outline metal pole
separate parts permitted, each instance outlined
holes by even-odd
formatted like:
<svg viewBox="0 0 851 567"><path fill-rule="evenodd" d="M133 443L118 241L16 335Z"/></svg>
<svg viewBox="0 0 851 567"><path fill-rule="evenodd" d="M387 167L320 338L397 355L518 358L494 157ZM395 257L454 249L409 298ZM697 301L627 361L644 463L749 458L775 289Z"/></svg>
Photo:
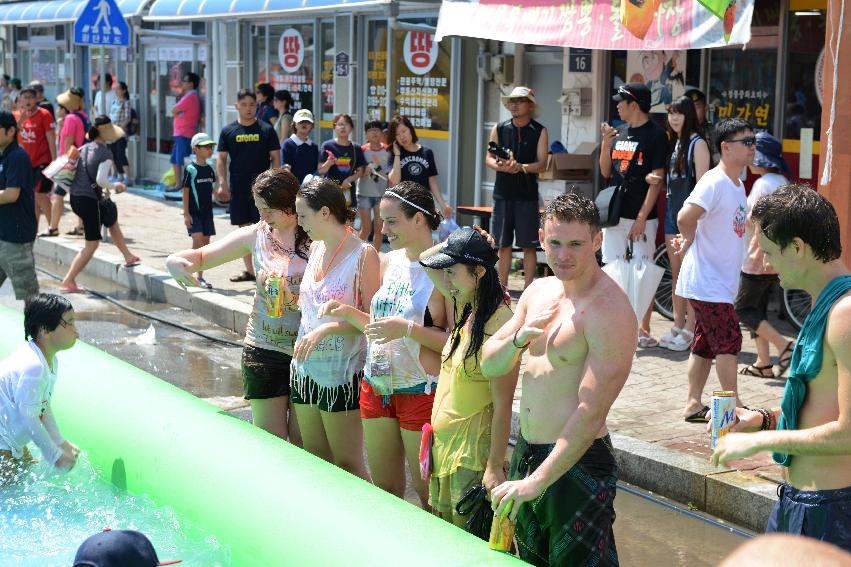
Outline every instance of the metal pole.
<svg viewBox="0 0 851 567"><path fill-rule="evenodd" d="M99 115L107 114L106 105L106 100L107 90L105 78L105 61L106 51L104 47L100 47L99 72L99 77L101 92L100 106L96 109Z"/></svg>

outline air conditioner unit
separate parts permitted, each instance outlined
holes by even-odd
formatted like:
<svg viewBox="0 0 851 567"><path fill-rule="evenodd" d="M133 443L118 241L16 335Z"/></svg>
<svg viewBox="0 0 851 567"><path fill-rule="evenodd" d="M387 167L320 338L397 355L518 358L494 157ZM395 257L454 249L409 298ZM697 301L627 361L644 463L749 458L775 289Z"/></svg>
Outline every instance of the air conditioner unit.
<svg viewBox="0 0 851 567"><path fill-rule="evenodd" d="M493 56L491 62L491 69L495 81L500 84L512 84L514 80L514 55L502 54L501 55Z"/></svg>

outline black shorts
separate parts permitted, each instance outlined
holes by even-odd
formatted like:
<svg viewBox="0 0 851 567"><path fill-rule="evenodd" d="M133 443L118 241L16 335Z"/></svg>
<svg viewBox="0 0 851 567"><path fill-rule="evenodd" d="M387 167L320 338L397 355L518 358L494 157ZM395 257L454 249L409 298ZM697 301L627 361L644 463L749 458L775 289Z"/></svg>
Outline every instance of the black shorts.
<svg viewBox="0 0 851 567"><path fill-rule="evenodd" d="M540 225L540 213L537 201L520 201L497 199L494 200L490 234L494 237L499 248L513 247L515 243L517 247L526 249L540 247L538 232Z"/></svg>
<svg viewBox="0 0 851 567"><path fill-rule="evenodd" d="M293 404L314 405L324 412L359 411L360 405L360 388L363 372L359 372L354 375L350 384L346 384L332 388L323 388L308 376L298 381L295 377L291 377L291 399Z"/></svg>
<svg viewBox="0 0 851 567"><path fill-rule="evenodd" d="M201 233L205 236L212 236L216 234L212 212L206 215L199 213L191 213L192 226L188 229L188 233L191 237L192 234Z"/></svg>
<svg viewBox="0 0 851 567"><path fill-rule="evenodd" d="M767 307L772 291L779 283L779 276L772 274L759 275L749 274L742 272L740 276L740 284L734 307L740 322L746 326L751 332L752 336L756 337L756 330L767 317Z"/></svg>
<svg viewBox="0 0 851 567"><path fill-rule="evenodd" d="M44 169L47 167L47 163L33 167L33 171L35 192L39 194L49 194L53 189L53 181L47 178L43 174Z"/></svg>
<svg viewBox="0 0 851 567"><path fill-rule="evenodd" d="M126 137L122 137L112 144L108 144L108 147L112 153L115 167L119 173L123 173L123 168L129 164L126 151L128 142Z"/></svg>
<svg viewBox="0 0 851 567"><path fill-rule="evenodd" d="M291 356L280 352L244 345L242 353L241 366L243 378L244 398L248 400L255 399L267 399L286 396L290 396L290 372Z"/></svg>
<svg viewBox="0 0 851 567"><path fill-rule="evenodd" d="M231 192L231 199L229 205L229 211L232 225L238 226L243 225L254 224L260 220L259 212L255 204L252 192L248 190L249 191Z"/></svg>
<svg viewBox="0 0 851 567"><path fill-rule="evenodd" d="M74 213L81 218L84 230L84 236L86 241L98 241L102 239L101 234L101 225L109 228L117 222L117 213L113 219L111 214L107 219L102 213L101 203L95 198L71 195L70 200L71 208Z"/></svg>

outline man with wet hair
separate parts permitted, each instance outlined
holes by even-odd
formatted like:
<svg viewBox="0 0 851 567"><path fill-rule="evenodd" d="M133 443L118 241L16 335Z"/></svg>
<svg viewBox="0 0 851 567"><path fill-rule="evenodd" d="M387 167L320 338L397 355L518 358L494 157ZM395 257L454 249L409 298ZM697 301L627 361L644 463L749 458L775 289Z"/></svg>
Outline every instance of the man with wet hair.
<svg viewBox="0 0 851 567"><path fill-rule="evenodd" d="M26 302L24 309L24 327L26 344L0 363L0 486L17 480L26 467L35 462L26 446L30 440L36 443L46 461L60 469L69 470L74 466L80 451L78 447L62 438L50 406L50 401L58 373L57 353L72 347L78 336L75 326L75 318L72 304L63 297L51 294L38 294Z"/></svg>
<svg viewBox="0 0 851 567"><path fill-rule="evenodd" d="M760 199L754 206L752 217L766 261L779 273L781 286L802 289L817 299L799 334L780 407L735 410L738 421L731 432L720 440L711 457L712 464L722 464L763 452L771 452L775 462L785 467L786 482L778 488L779 498L765 531L808 536L832 543L851 551L851 409L851 274L841 257L839 220L831 203L808 186L789 184Z"/></svg>
<svg viewBox="0 0 851 567"><path fill-rule="evenodd" d="M570 193L555 198L545 210L539 236L554 276L535 280L522 294L514 316L483 346L482 371L489 378L508 375L520 362L522 352L528 350L520 408L520 434L506 482L493 489L490 500L497 514L509 513L517 522L516 535L521 559L539 565L618 565L613 530L617 469L606 424L607 414L629 375L639 331L635 315L623 290L600 268L595 257L602 244L597 205L582 195Z"/></svg>

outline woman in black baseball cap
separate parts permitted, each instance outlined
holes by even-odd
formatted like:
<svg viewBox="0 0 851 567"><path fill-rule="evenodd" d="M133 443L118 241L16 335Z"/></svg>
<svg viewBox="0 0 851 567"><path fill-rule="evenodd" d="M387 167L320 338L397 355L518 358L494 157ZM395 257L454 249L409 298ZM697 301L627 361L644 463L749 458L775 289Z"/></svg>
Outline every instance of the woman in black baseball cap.
<svg viewBox="0 0 851 567"><path fill-rule="evenodd" d="M429 489L429 503L443 519L462 527L467 519L456 512L455 505L474 486L482 484L488 491L506 480L502 467L510 429L511 407L518 372L491 382L481 373L480 360L483 342L512 317L509 303L496 271L497 254L485 232L474 228L461 228L451 234L446 243L429 249L421 255L421 264L426 267L438 290L453 303L454 325L443 353L443 359L431 419L433 433Z"/></svg>

